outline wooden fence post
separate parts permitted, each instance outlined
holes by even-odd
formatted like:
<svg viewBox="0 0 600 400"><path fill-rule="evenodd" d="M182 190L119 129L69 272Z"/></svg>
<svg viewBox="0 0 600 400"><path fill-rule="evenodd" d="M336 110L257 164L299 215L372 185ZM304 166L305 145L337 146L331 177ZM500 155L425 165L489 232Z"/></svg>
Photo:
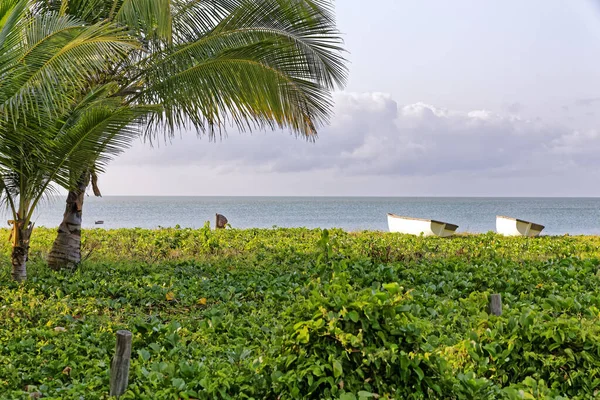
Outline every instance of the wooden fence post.
<svg viewBox="0 0 600 400"><path fill-rule="evenodd" d="M502 314L502 301L501 294L492 294L490 297L490 304L489 302L490 313L497 316L501 316Z"/></svg>
<svg viewBox="0 0 600 400"><path fill-rule="evenodd" d="M116 332L116 338L117 336L115 354L112 360L110 370L110 396L120 396L125 393L128 385L128 381L132 343L132 333L127 330L120 330Z"/></svg>

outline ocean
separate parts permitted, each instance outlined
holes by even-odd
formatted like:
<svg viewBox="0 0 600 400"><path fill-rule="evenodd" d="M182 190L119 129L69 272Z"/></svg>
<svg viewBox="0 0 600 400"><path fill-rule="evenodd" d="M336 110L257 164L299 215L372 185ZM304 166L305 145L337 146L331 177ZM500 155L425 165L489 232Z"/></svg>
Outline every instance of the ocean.
<svg viewBox="0 0 600 400"><path fill-rule="evenodd" d="M600 198L505 198L379 197L152 197L108 196L101 198L87 197L84 206L84 228L98 227L102 228L139 227L145 228L170 227L175 226L199 228L208 220L214 227L215 213L220 213L226 216L233 228L270 228L275 227L342 228L349 231L366 230L387 230L387 213L391 212L399 215L440 220L460 225L457 232L481 233L495 230L495 215L503 215L532 221L546 226L543 234L556 235L567 234L600 234ZM56 227L60 222L64 206L64 198L57 197L40 206L34 218L37 226ZM105 221L103 225L94 225L97 220Z"/></svg>

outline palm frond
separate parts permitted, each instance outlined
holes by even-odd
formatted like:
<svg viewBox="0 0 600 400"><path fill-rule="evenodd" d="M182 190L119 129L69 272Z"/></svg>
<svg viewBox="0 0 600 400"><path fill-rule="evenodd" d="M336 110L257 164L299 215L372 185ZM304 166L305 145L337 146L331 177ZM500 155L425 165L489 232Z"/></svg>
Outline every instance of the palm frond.
<svg viewBox="0 0 600 400"><path fill-rule="evenodd" d="M3 0L0 4L0 49L6 50L5 43L6 39L10 34L11 32L15 32L15 27L19 21L23 18L28 2L27 0Z"/></svg>
<svg viewBox="0 0 600 400"><path fill-rule="evenodd" d="M171 4L171 0L123 0L115 16L115 21L121 24L131 30L144 36L144 40L151 40L156 39L165 41L170 43L172 36L172 27Z"/></svg>
<svg viewBox="0 0 600 400"><path fill-rule="evenodd" d="M10 69L4 71L0 76L0 106L5 117L12 115L14 119L20 109L24 108L23 117L27 112L41 114L39 107L56 112L66 109L72 104L77 94L88 89L90 81L94 81L101 71L105 71L114 62L124 58L138 46L137 42L119 28L102 22L88 27L69 16L60 17L56 14L46 14L29 19L26 26L22 45L19 52L11 54L12 60L5 60L7 65L13 65Z"/></svg>
<svg viewBox="0 0 600 400"><path fill-rule="evenodd" d="M153 118L154 125L148 132L152 135L165 130L171 135L178 127L190 125L211 135L233 123L238 129L269 128L289 128L294 132L310 138L316 134L317 127L327 121L332 108L331 91L334 87L343 85L347 76L341 39L331 20L326 8L320 8L308 1L272 0L261 0L253 2L245 2L236 8L210 32L194 42L177 46L143 61L140 69L146 71L142 78L148 83L135 101L164 104L165 112Z"/></svg>

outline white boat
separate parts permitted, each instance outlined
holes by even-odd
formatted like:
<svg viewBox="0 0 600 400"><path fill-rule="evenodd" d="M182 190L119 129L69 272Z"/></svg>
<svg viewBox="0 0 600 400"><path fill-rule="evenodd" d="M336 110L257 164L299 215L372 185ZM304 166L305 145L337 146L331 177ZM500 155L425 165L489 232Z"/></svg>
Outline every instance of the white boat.
<svg viewBox="0 0 600 400"><path fill-rule="evenodd" d="M399 216L394 214L388 213L388 224L390 232L394 232L417 235L432 236L448 237L454 234L458 227L457 225L439 221Z"/></svg>
<svg viewBox="0 0 600 400"><path fill-rule="evenodd" d="M544 225L536 224L531 222L509 217L503 216L496 216L496 229L498 233L507 236L519 236L534 237L539 235L544 228Z"/></svg>

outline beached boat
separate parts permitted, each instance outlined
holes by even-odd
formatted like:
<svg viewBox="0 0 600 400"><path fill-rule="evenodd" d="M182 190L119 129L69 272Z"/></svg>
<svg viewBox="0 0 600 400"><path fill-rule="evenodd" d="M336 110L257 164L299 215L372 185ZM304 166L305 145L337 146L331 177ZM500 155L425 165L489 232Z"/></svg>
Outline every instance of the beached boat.
<svg viewBox="0 0 600 400"><path fill-rule="evenodd" d="M457 225L451 224L444 222L433 220L415 218L399 216L394 214L388 213L388 224L390 232L394 232L401 233L418 235L448 237L454 234L458 227Z"/></svg>
<svg viewBox="0 0 600 400"><path fill-rule="evenodd" d="M496 216L496 229L498 233L507 236L521 236L534 237L539 235L544 228L544 225L536 224L531 222L509 217L503 216Z"/></svg>

